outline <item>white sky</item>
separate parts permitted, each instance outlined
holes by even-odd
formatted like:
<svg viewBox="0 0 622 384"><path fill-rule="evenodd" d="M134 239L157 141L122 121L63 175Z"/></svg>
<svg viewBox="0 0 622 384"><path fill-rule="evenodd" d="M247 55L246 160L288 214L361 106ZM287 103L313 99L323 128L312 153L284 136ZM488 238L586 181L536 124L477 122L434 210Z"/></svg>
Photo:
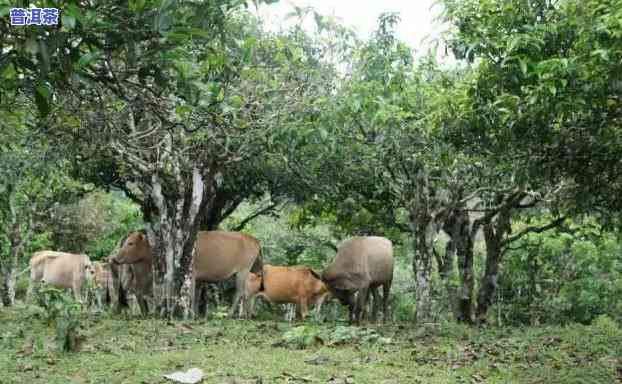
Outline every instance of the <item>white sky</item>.
<svg viewBox="0 0 622 384"><path fill-rule="evenodd" d="M317 10L320 14L334 16L342 20L343 24L353 27L360 37L368 37L376 28L379 15L384 12L399 12L402 21L397 28L398 37L407 43L419 53L422 53L424 39L428 40L437 38L443 29L442 25L436 19L440 13L442 6L435 4L435 0L282 0L275 4L269 5L261 5L259 13L264 19L273 24L276 28L284 22L284 16L293 10L292 4L302 7L311 6Z"/></svg>

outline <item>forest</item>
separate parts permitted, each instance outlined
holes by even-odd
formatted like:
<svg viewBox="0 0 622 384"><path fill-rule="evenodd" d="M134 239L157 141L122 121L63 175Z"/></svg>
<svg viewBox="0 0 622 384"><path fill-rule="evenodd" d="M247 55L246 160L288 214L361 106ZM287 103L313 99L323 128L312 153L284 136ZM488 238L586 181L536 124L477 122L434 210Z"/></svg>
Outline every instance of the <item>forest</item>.
<svg viewBox="0 0 622 384"><path fill-rule="evenodd" d="M395 33L405 14L381 13L372 36L363 38L337 18L308 7L292 6L288 26L275 30L254 11L279 0L0 0L0 383L167 383L166 374L200 367L203 383L622 383L622 71L622 0L438 0L444 33L431 45L413 48ZM253 318L231 319L239 289L233 278L215 285L194 280L199 234L215 230L241 232L259 241L264 266L304 266L321 279L347 238L377 236L391 240L394 260L387 318L378 322L366 315L379 304L375 292L360 324L349 321L348 308L337 294L312 316L287 322L289 309L258 299ZM98 304L89 279L85 302L46 284L31 297L34 255L45 250L87 255L90 260L108 265L122 254L132 232L143 234L151 251L148 311L137 292L124 310L118 291L110 295L110 305ZM15 8L60 8L57 25L17 25ZM259 272L262 291L269 274Z"/></svg>

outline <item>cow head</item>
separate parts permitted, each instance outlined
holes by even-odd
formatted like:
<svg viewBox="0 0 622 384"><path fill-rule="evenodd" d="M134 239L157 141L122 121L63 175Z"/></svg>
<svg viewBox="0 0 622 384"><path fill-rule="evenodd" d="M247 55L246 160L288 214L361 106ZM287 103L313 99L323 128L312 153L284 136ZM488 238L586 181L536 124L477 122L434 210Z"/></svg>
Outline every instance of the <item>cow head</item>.
<svg viewBox="0 0 622 384"><path fill-rule="evenodd" d="M247 293L249 297L254 295L258 293L260 290L261 283L262 277L259 275L255 273L251 272L247 275Z"/></svg>
<svg viewBox="0 0 622 384"><path fill-rule="evenodd" d="M147 238L145 234L141 232L134 232L129 234L122 244L118 254L110 259L113 263L120 264L133 264L141 261L151 259L151 249Z"/></svg>
<svg viewBox="0 0 622 384"><path fill-rule="evenodd" d="M91 261L87 260L83 265L85 278L87 282L92 282L93 280L94 282L96 270L95 272L95 267Z"/></svg>
<svg viewBox="0 0 622 384"><path fill-rule="evenodd" d="M326 271L322 275L322 281L325 285L331 295L339 300L340 303L345 306L352 307L354 304L354 298L355 290L349 289L350 287L345 284L341 279L337 278L332 278L328 277Z"/></svg>

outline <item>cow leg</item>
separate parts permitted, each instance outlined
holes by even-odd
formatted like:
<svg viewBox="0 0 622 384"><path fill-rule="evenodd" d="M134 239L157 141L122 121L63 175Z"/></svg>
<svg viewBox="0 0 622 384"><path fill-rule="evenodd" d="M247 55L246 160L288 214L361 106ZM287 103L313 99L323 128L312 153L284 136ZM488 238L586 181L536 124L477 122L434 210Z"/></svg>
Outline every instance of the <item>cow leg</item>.
<svg viewBox="0 0 622 384"><path fill-rule="evenodd" d="M247 299L243 294L240 300L241 301L240 303L237 317L241 319L244 313L244 310Z"/></svg>
<svg viewBox="0 0 622 384"><path fill-rule="evenodd" d="M368 320L372 311L371 311L370 307L372 303L373 302L369 300L370 294L372 293L372 289L370 286L370 288L367 292L365 304L363 308L361 308L361 320Z"/></svg>
<svg viewBox="0 0 622 384"><path fill-rule="evenodd" d="M245 316L248 317L249 313L248 305L249 306L248 300L246 300L246 281L249 271L248 269L244 271L239 271L236 275L236 290L232 306L230 312L230 317L234 318L236 309L238 305L243 298L245 299L242 304L244 308Z"/></svg>
<svg viewBox="0 0 622 384"><path fill-rule="evenodd" d="M361 288L358 292L358 296L357 300L355 304L355 321L357 324L360 323L362 313L365 309L369 292L369 288L367 287L363 287L365 288Z"/></svg>
<svg viewBox="0 0 622 384"><path fill-rule="evenodd" d="M135 298L137 303L139 307L140 312L142 316L145 316L149 314L149 304L145 295L139 294L135 294Z"/></svg>
<svg viewBox="0 0 622 384"><path fill-rule="evenodd" d="M103 301L102 299L103 293L101 288L95 288L95 295L97 310L101 312L102 310L103 312Z"/></svg>
<svg viewBox="0 0 622 384"><path fill-rule="evenodd" d="M322 319L320 318L321 314L321 308L325 300L326 300L327 294L322 294L318 299L315 305L315 307L314 314L317 321L321 321Z"/></svg>
<svg viewBox="0 0 622 384"><path fill-rule="evenodd" d="M389 281L384 284L383 285L383 320L384 322L388 321L389 311L389 306L388 308L389 300L389 296L392 282L390 281Z"/></svg>
<svg viewBox="0 0 622 384"><path fill-rule="evenodd" d="M380 308L380 299L378 291L378 286L373 286L375 287L370 287L370 290L373 297L371 320L376 323L377 317L377 313Z"/></svg>
<svg viewBox="0 0 622 384"><path fill-rule="evenodd" d="M253 319L256 315L255 307L257 296L259 295L254 295L248 298L249 302L249 307L250 315Z"/></svg>
<svg viewBox="0 0 622 384"><path fill-rule="evenodd" d="M300 318L303 322L305 319L308 314L308 304L307 299L302 299L297 306L299 306L298 307L300 314Z"/></svg>
<svg viewBox="0 0 622 384"><path fill-rule="evenodd" d="M82 285L77 279L73 279L75 280L72 283L72 288L76 301L77 301L82 304L83 303L82 298L81 291Z"/></svg>

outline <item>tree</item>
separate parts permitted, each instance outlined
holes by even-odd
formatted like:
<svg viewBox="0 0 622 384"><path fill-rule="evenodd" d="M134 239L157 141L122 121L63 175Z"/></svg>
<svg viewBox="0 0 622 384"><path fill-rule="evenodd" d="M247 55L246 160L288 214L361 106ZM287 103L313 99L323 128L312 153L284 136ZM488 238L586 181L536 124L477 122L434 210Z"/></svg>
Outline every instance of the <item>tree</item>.
<svg viewBox="0 0 622 384"><path fill-rule="evenodd" d="M250 155L242 155L245 139L253 137L252 127L234 126L236 115L231 107L232 98L225 95L226 87L240 72L252 50L252 41L244 40L240 45L236 39L243 31L241 18L236 19L236 11L245 1L223 0L216 2L147 1L120 6L115 2L73 2L65 5L66 16L61 28L48 32L12 30L3 41L9 69L2 72L12 80L4 91L15 91L24 78L39 86L30 94L37 103L43 123L41 130L58 144L62 143L74 155L96 157L99 168L103 162L116 167L110 174L119 176L132 183L144 200L143 209L155 251L154 281L158 299L158 310L163 315L178 315L187 310L190 287L192 249L198 225L197 214L209 204L227 166ZM32 49L26 49L31 38L40 42ZM49 70L53 63L58 69L53 72Z"/></svg>
<svg viewBox="0 0 622 384"><path fill-rule="evenodd" d="M620 0L564 1L522 1L494 2L474 0L444 1L447 19L453 26L446 40L456 56L473 64L474 74L466 84L468 98L477 121L459 130L448 129L447 133L454 143L478 153L489 153L513 166L519 182L546 183L562 180L573 187L572 202L581 212L594 212L598 206L614 213L620 209L620 157L622 150L618 137L622 107L620 96L622 81L622 44L620 38L622 31L618 21L622 15Z"/></svg>
<svg viewBox="0 0 622 384"><path fill-rule="evenodd" d="M62 26L63 34L53 36L56 44L64 45L78 61L62 78L41 76L52 92L46 111L40 111L42 133L68 154L76 177L106 188L119 188L140 205L155 252L154 278L159 313L167 316L188 314L192 295L191 251L197 229L212 229L246 199L263 197L268 191L274 203L280 202L290 187L281 167L282 151L291 131L311 121L317 113L308 107L321 95L330 93L336 69L321 57L327 53L318 47L318 42L299 29L279 35L263 33L257 21L238 9L245 2L222 1L208 3L149 2L120 7L111 1L98 4L99 21L92 20L94 7L89 3L75 10L75 24ZM24 51L18 43L26 38L17 33L12 35L14 54L39 63L42 56ZM30 66L20 66L21 61L11 67L27 76L38 77Z"/></svg>
<svg viewBox="0 0 622 384"><path fill-rule="evenodd" d="M71 179L63 170L63 162L43 138L33 136L32 119L26 108L21 108L5 115L5 120L0 123L0 186L0 244L7 244L7 249L0 249L0 272L2 276L1 299L5 306L13 305L15 298L15 289L17 270L26 248L38 228L36 223L46 216L58 200L69 201L84 191L80 185Z"/></svg>

